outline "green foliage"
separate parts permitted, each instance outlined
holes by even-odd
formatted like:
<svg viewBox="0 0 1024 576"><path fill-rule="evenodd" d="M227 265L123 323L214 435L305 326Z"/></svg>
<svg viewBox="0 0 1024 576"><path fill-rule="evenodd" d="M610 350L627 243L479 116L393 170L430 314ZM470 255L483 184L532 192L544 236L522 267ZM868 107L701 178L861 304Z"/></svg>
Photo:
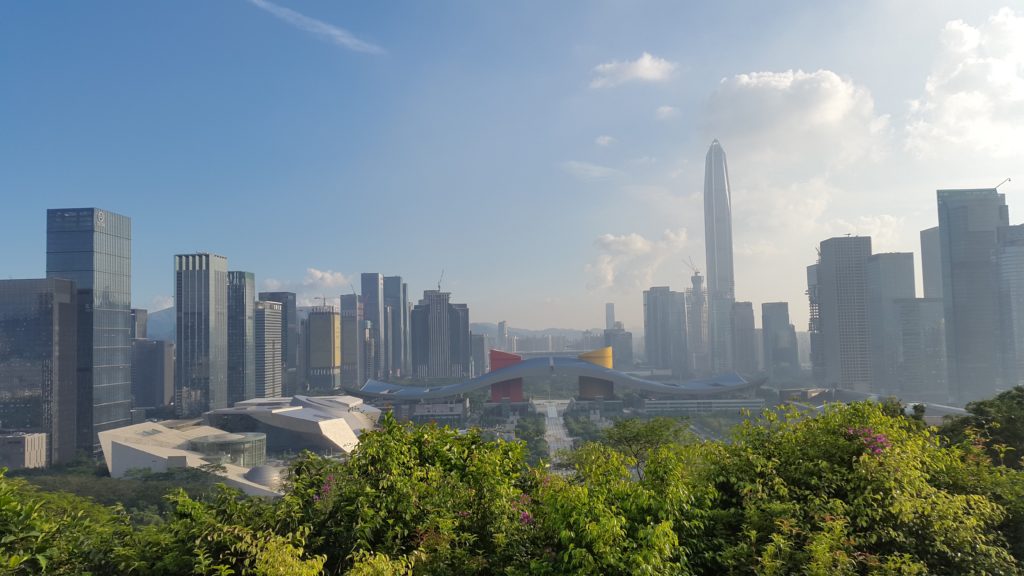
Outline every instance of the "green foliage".
<svg viewBox="0 0 1024 576"><path fill-rule="evenodd" d="M578 415L566 414L564 418L564 422L569 436L576 438L579 443L594 442L598 441L602 436L601 431L598 427L589 417Z"/></svg>
<svg viewBox="0 0 1024 576"><path fill-rule="evenodd" d="M983 443L991 457L1001 463L1016 469L1021 469L1024 455L1024 387L1019 386L1002 393L991 399L969 403L966 407L968 415L949 419L941 428L940 433L954 443L961 443L965 441L977 441Z"/></svg>
<svg viewBox="0 0 1024 576"><path fill-rule="evenodd" d="M516 438L521 440L525 443L527 451L527 457L530 464L536 465L550 457L549 447L545 439L546 428L544 414L531 413L519 416L515 430Z"/></svg>
<svg viewBox="0 0 1024 576"><path fill-rule="evenodd" d="M166 498L166 511L148 525L138 525L122 507L107 507L74 495L46 492L0 473L0 574L177 576L186 574L272 576L316 574L366 576L469 575L720 575L910 575L1021 574L1024 555L1024 473L995 463L988 445L968 430L963 439L953 443L892 404L831 405L821 412L766 413L761 419L740 425L730 443L693 440L678 420L618 421L598 443L587 443L572 455L566 475L530 466L525 442L487 441L480 433L402 424L386 415L377 431L364 434L350 458L339 462L307 453L294 463L285 495L277 500L250 498L222 487L200 501L178 490Z"/></svg>

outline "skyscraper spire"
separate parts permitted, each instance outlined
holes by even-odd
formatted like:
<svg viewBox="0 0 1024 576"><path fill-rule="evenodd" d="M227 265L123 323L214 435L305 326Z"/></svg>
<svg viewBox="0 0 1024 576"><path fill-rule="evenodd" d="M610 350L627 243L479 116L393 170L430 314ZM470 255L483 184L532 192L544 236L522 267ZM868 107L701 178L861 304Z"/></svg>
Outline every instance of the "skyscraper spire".
<svg viewBox="0 0 1024 576"><path fill-rule="evenodd" d="M716 138L710 146L706 156L704 196L707 291L709 307L709 318L708 327L712 372L719 372L733 369L732 338L732 309L735 298L731 216L731 195L726 156L719 142Z"/></svg>

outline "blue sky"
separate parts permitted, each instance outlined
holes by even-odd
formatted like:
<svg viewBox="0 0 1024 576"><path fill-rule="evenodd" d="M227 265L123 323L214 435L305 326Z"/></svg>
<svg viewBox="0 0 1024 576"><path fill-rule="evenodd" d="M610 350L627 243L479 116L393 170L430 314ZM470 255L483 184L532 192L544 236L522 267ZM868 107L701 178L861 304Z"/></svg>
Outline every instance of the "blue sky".
<svg viewBox="0 0 1024 576"><path fill-rule="evenodd" d="M1024 14L994 2L905 1L831 2L387 2L209 0L170 2L8 2L0 6L0 193L4 206L2 277L40 277L45 269L45 208L96 205L133 218L133 295L137 306L157 308L172 295L172 254L208 250L228 256L230 268L255 271L260 288L294 289L306 297L338 295L364 270L404 275L416 297L445 271L444 288L471 307L472 321L506 320L518 327L594 327L603 324L603 302L614 301L627 327L641 330L641 289L651 285L685 286L688 257L702 268L704 251L700 197L704 151L718 136L729 157L733 191L738 297L756 302L788 300L798 328L806 322L803 267L813 262L816 241L847 232L873 235L876 250L917 251L917 231L935 223L935 188L994 185L1024 165ZM1005 185L1015 223L1014 185Z"/></svg>

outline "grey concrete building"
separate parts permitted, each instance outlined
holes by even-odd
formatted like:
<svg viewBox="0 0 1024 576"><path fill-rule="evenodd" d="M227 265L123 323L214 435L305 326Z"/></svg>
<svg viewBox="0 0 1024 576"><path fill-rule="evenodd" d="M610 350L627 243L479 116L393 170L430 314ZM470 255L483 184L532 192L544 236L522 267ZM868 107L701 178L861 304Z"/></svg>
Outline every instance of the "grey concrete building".
<svg viewBox="0 0 1024 576"><path fill-rule="evenodd" d="M374 342L374 348L376 352L374 365L366 368L367 376L377 379L386 378L386 368L390 354L389 345L385 344L387 327L385 325L384 280L382 275L378 273L362 273L361 278L361 299L364 311L364 319L371 322L371 331Z"/></svg>
<svg viewBox="0 0 1024 576"><path fill-rule="evenodd" d="M873 375L867 305L868 298L866 272L868 258L871 254L871 238L854 236L832 238L821 242L816 273L817 321L820 325L820 344L824 366L824 385L861 392L871 392Z"/></svg>
<svg viewBox="0 0 1024 576"><path fill-rule="evenodd" d="M939 226L920 231L920 244L923 292L924 298L935 299L941 299L943 294L941 240Z"/></svg>
<svg viewBox="0 0 1024 576"><path fill-rule="evenodd" d="M409 317L410 307L407 284L402 281L402 276L389 276L383 278L383 301L387 312L386 325L386 339L389 350L386 369L389 377L396 378L409 375L411 371L411 359L410 355L411 337L409 326L410 321Z"/></svg>
<svg viewBox="0 0 1024 576"><path fill-rule="evenodd" d="M791 324L787 302L771 302L762 304L762 333L764 364L764 370L773 384L786 383L795 381L800 373L800 367L798 355L798 345L796 335L795 326Z"/></svg>
<svg viewBox="0 0 1024 576"><path fill-rule="evenodd" d="M227 375L228 335L228 266L226 257L209 253L175 255L175 315L176 319L175 408L177 415L183 418L199 416L206 411L228 407Z"/></svg>
<svg viewBox="0 0 1024 576"><path fill-rule="evenodd" d="M144 339L148 338L148 311L145 309L140 309L132 308L130 311L130 339Z"/></svg>
<svg viewBox="0 0 1024 576"><path fill-rule="evenodd" d="M306 380L311 390L324 392L341 388L341 336L340 313L335 306L316 306L311 308L305 323Z"/></svg>
<svg viewBox="0 0 1024 576"><path fill-rule="evenodd" d="M899 397L907 402L930 402L944 405L950 402L950 391L948 385L943 300L936 298L897 299L895 303L899 323L900 337L898 348L898 363Z"/></svg>
<svg viewBox="0 0 1024 576"><path fill-rule="evenodd" d="M300 334L296 296L295 292L260 292L258 300L277 302L282 305L281 335L283 364L282 373L282 383L283 393L289 397L299 392L301 374L299 369L300 359L300 348L299 344Z"/></svg>
<svg viewBox="0 0 1024 576"><path fill-rule="evenodd" d="M47 278L61 278L73 281L78 292L78 395L77 434L79 448L93 454L99 453L98 435L100 431L131 424L131 353L130 322L131 296L131 221L128 217L97 208L71 208L47 210Z"/></svg>
<svg viewBox="0 0 1024 576"><path fill-rule="evenodd" d="M163 407L172 404L174 397L174 344L168 341L145 339L133 339L132 344L132 384L133 406L137 408Z"/></svg>
<svg viewBox="0 0 1024 576"><path fill-rule="evenodd" d="M758 373L757 344L754 310L752 302L733 302L733 327L732 331L733 345L734 369L740 373L749 376Z"/></svg>
<svg viewBox="0 0 1024 576"><path fill-rule="evenodd" d="M365 337L364 330L363 307L358 294L342 294L340 298L341 351L341 377L342 387L348 389L356 389L366 382L363 347Z"/></svg>
<svg viewBox="0 0 1024 576"><path fill-rule="evenodd" d="M469 312L467 304L450 303L450 293L436 290L426 290L418 304L413 308L411 317L413 370L417 378L461 378L470 375L471 350L469 326Z"/></svg>

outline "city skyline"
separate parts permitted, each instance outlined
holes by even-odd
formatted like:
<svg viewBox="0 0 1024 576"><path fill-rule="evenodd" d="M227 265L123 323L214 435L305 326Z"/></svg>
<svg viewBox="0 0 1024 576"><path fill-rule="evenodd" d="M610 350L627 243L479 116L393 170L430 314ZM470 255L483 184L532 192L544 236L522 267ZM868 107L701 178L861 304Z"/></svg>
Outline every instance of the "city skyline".
<svg viewBox="0 0 1024 576"><path fill-rule="evenodd" d="M997 2L807 7L784 3L755 24L735 22L736 5L679 7L653 1L636 6L597 5L588 10L585 27L571 8L543 9L547 21L537 24L538 5L428 9L406 4L423 28L383 17L378 8L282 1L279 5L349 32L364 44L346 44L296 28L250 2L158 8L151 14L117 2L98 10L69 4L59 17L32 4L7 7L0 28L0 54L34 54L24 61L0 57L0 78L13 89L0 96L6 135L0 146L11 167L0 175L0 191L15 198L1 239L24 247L10 254L4 273L12 279L43 276L45 235L38 231L47 208L101 206L133 218L133 307L155 310L167 307L174 288L167 264L174 254L205 250L231 255L233 267L256 272L258 291L296 291L303 298L341 295L366 269L401 274L413 294L434 286L443 268L447 290L472 307L475 322L507 320L515 327L600 328L603 303L615 302L618 320L638 334L642 325L641 290L657 285L685 288L690 272L683 263L692 257L702 270L701 155L715 137L729 150L734 215L736 300L790 303L791 322L802 332L807 326L803 273L819 240L848 233L870 235L876 252L913 251L920 271L919 231L936 226L935 189L992 187L1020 167L1024 149L1012 138L1024 128L1014 87L1022 81L1022 14ZM389 224L341 223L332 218L341 213L380 214ZM699 45L716 32L724 39L716 58L708 60ZM507 22L529 23L534 42L514 53L520 31ZM226 48L216 21L231 22L240 49ZM801 18L840 23L837 30L797 29ZM226 221L276 234L223 234ZM530 221L523 233L503 233L500 222ZM195 41L178 52L167 52L185 32ZM456 45L476 46L487 59L450 49ZM956 107L965 93L981 99L978 107ZM457 226L438 226L453 208L461 218ZM474 20L469 28L444 19L457 13ZM1002 187L1012 211L1017 182ZM453 39L448 48L433 48L434 34ZM151 18L163 18L167 29L155 34ZM486 266L498 252L503 266ZM179 86L208 86L195 94Z"/></svg>

